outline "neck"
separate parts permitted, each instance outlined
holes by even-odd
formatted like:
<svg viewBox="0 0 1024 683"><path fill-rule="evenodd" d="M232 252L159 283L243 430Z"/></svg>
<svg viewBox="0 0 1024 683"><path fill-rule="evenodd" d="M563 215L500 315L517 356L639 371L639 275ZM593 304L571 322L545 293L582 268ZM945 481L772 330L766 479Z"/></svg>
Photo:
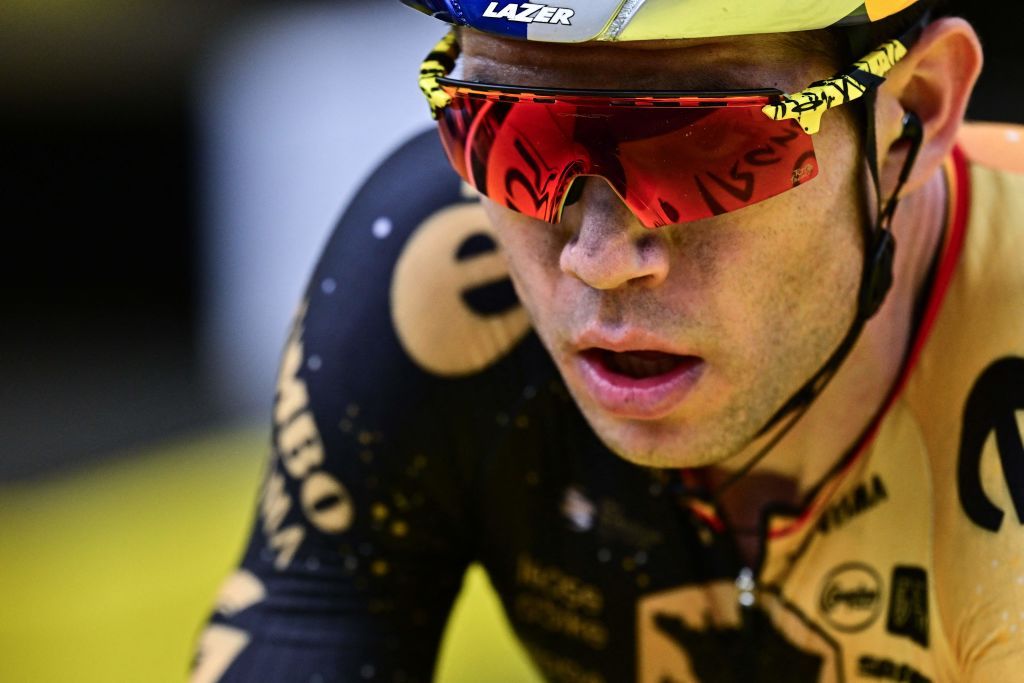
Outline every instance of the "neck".
<svg viewBox="0 0 1024 683"><path fill-rule="evenodd" d="M895 218L892 230L897 244L893 286L880 310L866 325L860 337L828 386L814 401L792 429L749 474L737 480L723 495L721 501L738 527L754 526L764 506L770 503L798 504L813 489L857 442L880 411L901 373L914 336L915 310L926 286L931 265L939 249L945 221L948 192L943 174L939 171L923 186L905 198ZM709 483L714 490L758 453L773 436L770 432L724 464L711 470Z"/></svg>

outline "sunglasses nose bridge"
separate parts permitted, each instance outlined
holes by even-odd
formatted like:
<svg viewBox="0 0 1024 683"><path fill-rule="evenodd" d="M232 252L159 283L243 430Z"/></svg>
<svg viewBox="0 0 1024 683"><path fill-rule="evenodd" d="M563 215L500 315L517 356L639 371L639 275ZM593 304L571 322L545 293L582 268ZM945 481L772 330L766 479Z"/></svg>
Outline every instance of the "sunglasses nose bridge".
<svg viewBox="0 0 1024 683"><path fill-rule="evenodd" d="M578 194L581 190L579 184L590 173L590 162L587 156L586 151L575 146L574 153L571 161L565 165L559 175L555 189L556 194L557 208L555 215L555 222L561 222L565 207L576 203L579 199Z"/></svg>
<svg viewBox="0 0 1024 683"><path fill-rule="evenodd" d="M601 176L588 176L581 198L581 211L574 217L571 225L572 237L563 246L558 265L562 271L595 289L610 290L634 283L649 287L661 284L667 277L670 264L669 252L663 239L652 235L607 179Z"/></svg>
<svg viewBox="0 0 1024 683"><path fill-rule="evenodd" d="M625 210L637 221L645 227L657 227L647 221L626 198L629 194L626 178L626 170L616 156L617 144L608 148L607 144L595 144L593 140L573 140L573 155L576 160L572 165L572 174L564 188L565 192L562 201L562 208L580 202L583 198L584 190L583 182L588 179L596 180L600 188L599 195L603 196L598 203L603 211L611 210L616 213ZM587 187L596 184L588 181Z"/></svg>
<svg viewBox="0 0 1024 683"><path fill-rule="evenodd" d="M561 180L559 205L556 222L561 223L566 208L580 203L586 188L590 185L588 181L593 180L602 185L608 196L599 203L598 210L606 211L614 203L615 211L624 210L638 223L647 229L658 228L668 224L663 220L659 220L639 198L631 196L627 199L628 194L625 187L617 187L612 177L601 173L599 168L590 168L585 171L575 172Z"/></svg>
<svg viewBox="0 0 1024 683"><path fill-rule="evenodd" d="M599 168L591 168L588 173L579 173L574 176L563 200L563 206L579 205L577 223L581 224L594 216L611 217L620 225L635 224L648 228L657 227L647 223L634 207L626 199L624 193L616 184L613 178L601 172ZM565 201L572 198L573 202Z"/></svg>

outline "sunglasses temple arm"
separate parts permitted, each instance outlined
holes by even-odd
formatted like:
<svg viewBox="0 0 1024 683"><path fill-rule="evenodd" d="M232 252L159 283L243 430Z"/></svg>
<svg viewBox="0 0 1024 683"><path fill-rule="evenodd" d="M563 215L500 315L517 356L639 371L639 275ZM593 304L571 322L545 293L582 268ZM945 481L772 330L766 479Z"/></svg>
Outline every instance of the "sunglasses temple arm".
<svg viewBox="0 0 1024 683"><path fill-rule="evenodd" d="M427 100L430 107L432 118L437 119L441 111L450 104L451 98L438 83L438 79L446 76L454 69L455 63L461 49L457 41L456 33L453 29L437 44L421 64L419 78L419 86Z"/></svg>
<svg viewBox="0 0 1024 683"><path fill-rule="evenodd" d="M830 109L860 99L867 92L883 83L887 74L909 52L903 42L895 38L885 43L851 66L847 71L832 78L817 82L798 93L785 96L779 101L763 108L763 112L770 118L777 121L796 119L805 132L813 135L819 131L823 114Z"/></svg>

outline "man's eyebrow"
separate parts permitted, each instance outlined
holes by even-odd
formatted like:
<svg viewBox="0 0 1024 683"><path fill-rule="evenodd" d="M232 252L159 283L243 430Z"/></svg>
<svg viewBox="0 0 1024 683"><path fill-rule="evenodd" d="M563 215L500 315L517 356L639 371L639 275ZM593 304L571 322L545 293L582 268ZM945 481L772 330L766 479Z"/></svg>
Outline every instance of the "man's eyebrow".
<svg viewBox="0 0 1024 683"><path fill-rule="evenodd" d="M812 55L823 57L835 64L837 70L847 65L838 63L840 56L839 41L828 30L813 30L792 33L774 34L770 35L769 39L775 41L784 52L788 52L805 59Z"/></svg>

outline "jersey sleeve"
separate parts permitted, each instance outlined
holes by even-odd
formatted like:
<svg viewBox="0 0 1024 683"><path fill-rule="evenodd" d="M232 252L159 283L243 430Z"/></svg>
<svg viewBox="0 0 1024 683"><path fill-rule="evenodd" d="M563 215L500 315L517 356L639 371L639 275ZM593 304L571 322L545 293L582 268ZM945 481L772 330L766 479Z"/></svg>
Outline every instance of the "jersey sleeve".
<svg viewBox="0 0 1024 683"><path fill-rule="evenodd" d="M259 496L251 536L239 569L224 583L207 627L200 636L192 681L429 681L445 621L473 551L463 508L469 498L471 469L467 436L452 427L463 400L458 381L427 371L411 358L394 327L391 302L394 271L415 229L441 211L467 204L456 177L445 165L435 132L418 136L389 159L362 188L332 234L301 303L283 353L274 403L269 463Z"/></svg>

